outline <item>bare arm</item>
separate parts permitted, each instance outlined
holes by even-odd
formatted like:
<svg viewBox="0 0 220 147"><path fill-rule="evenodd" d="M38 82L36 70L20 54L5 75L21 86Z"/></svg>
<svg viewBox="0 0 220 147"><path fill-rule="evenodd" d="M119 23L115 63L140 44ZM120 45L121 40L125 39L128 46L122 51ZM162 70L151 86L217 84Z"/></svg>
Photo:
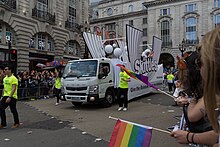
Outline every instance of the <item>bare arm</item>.
<svg viewBox="0 0 220 147"><path fill-rule="evenodd" d="M205 110L204 101L203 96L202 98L197 101L199 102L193 101L192 100L188 107L188 118L190 122L195 122L199 120L203 117L204 117L206 113Z"/></svg>
<svg viewBox="0 0 220 147"><path fill-rule="evenodd" d="M198 144L211 145L216 144L216 143L218 140L218 134L212 130L213 131L209 131L201 133L194 133L194 135L193 139L194 143ZM170 134L172 137L177 138L175 139L179 142L177 143L184 144L188 144L189 142L187 140L187 136L188 132L187 131L179 130L177 131L175 131ZM188 139L192 144L192 139L193 133L189 133L188 138Z"/></svg>
<svg viewBox="0 0 220 147"><path fill-rule="evenodd" d="M13 84L12 86L12 90L9 97L12 97L16 89L16 84Z"/></svg>
<svg viewBox="0 0 220 147"><path fill-rule="evenodd" d="M212 131L208 131L208 132L199 133L195 133L194 137L193 139L195 143L199 144L203 144L212 145L217 143L218 141L218 134L216 132Z"/></svg>

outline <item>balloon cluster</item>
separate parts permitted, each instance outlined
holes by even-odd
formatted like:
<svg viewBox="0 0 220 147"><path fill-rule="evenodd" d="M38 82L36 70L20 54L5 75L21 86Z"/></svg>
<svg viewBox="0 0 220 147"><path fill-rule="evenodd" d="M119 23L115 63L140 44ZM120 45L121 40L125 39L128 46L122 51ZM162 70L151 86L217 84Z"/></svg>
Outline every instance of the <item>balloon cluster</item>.
<svg viewBox="0 0 220 147"><path fill-rule="evenodd" d="M116 44L111 45L109 44L105 46L105 51L108 55L113 53L113 55L117 58L119 58L122 54L122 49L118 48Z"/></svg>

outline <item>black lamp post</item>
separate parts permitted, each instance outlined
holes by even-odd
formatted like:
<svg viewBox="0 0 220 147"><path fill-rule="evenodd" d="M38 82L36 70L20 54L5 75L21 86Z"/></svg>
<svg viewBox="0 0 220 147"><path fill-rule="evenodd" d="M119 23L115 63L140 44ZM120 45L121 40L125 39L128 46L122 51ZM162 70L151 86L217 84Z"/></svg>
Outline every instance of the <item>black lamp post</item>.
<svg viewBox="0 0 220 147"><path fill-rule="evenodd" d="M183 58L184 54L185 50L186 52L186 43L185 39L183 39L181 44L179 44L179 50L180 50L182 54L181 54Z"/></svg>
<svg viewBox="0 0 220 147"><path fill-rule="evenodd" d="M88 59L88 53L89 55L87 45L85 43L85 48L84 59ZM88 24L86 20L85 22L84 26L85 24L84 31L87 32L88 30Z"/></svg>

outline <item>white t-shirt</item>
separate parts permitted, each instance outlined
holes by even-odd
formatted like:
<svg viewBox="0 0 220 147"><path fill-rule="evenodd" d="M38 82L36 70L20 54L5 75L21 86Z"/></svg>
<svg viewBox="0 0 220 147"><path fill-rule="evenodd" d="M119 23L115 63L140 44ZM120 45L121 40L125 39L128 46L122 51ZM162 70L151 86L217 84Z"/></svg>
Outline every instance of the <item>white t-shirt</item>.
<svg viewBox="0 0 220 147"><path fill-rule="evenodd" d="M179 97L179 92L183 90L182 88L176 88L173 94L174 97Z"/></svg>

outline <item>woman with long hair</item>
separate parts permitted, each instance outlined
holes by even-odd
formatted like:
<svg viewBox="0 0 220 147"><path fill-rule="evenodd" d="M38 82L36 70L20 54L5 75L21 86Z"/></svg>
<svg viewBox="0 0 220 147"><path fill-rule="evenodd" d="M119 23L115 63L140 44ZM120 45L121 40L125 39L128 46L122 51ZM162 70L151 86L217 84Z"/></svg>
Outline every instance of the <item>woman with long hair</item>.
<svg viewBox="0 0 220 147"><path fill-rule="evenodd" d="M217 26L215 29L205 35L203 38L201 53L201 62L199 63L201 67L201 74L204 81L204 100L207 113L210 121L214 130L219 133L220 132L218 120L219 114L220 102L219 104L220 98L220 26Z"/></svg>

